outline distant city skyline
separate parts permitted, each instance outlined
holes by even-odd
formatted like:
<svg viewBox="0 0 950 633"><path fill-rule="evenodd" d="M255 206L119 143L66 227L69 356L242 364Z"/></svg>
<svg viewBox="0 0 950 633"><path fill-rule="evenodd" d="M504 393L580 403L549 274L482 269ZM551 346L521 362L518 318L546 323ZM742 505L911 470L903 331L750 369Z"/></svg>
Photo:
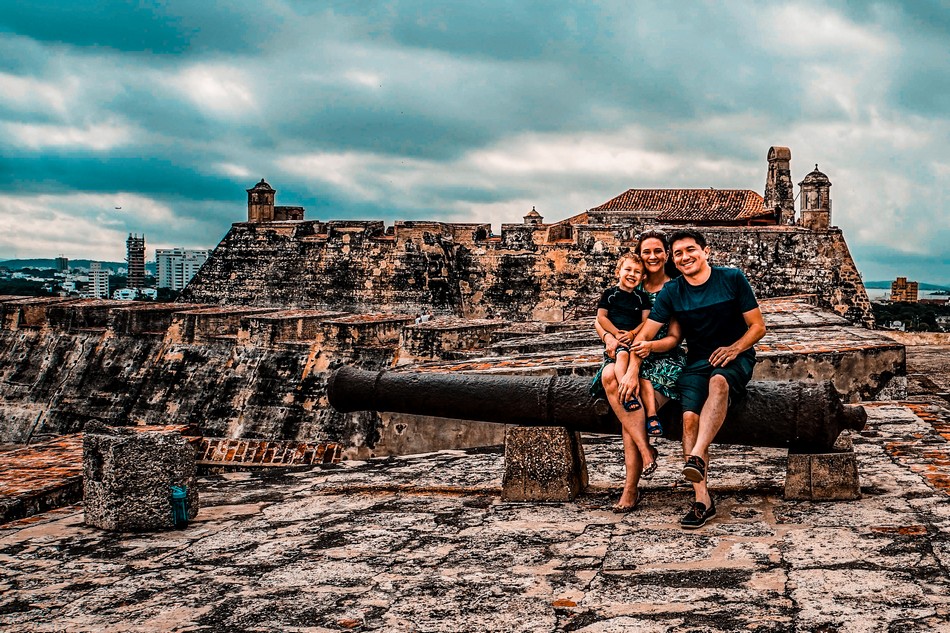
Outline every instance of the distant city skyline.
<svg viewBox="0 0 950 633"><path fill-rule="evenodd" d="M6 185L0 197L0 259L52 256L122 260L127 233L147 234L149 253L159 248L211 249L246 212L244 191L263 177L277 190L278 205L303 205L312 219L414 220L517 222L534 206L550 222L592 208L630 188L733 188L763 192L766 153L773 144L792 148L792 177L796 184L817 164L832 180L833 224L841 227L865 280L906 276L927 283L950 284L949 161L944 144L950 133L950 65L946 64L950 7L928 2L642 3L432 2L302 3L274 0L263 11L257 2L144 4L22 1L7 6L0 16L0 167Z"/></svg>

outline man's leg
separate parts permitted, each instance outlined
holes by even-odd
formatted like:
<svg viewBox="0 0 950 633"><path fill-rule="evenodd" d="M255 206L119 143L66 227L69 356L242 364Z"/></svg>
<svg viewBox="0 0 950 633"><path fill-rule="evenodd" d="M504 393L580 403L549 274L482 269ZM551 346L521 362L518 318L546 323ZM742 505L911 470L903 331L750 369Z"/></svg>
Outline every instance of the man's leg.
<svg viewBox="0 0 950 633"><path fill-rule="evenodd" d="M684 414L684 451L687 456L694 455L703 459L708 473L709 461L709 447L718 432L721 428L728 408L729 384L723 375L713 375L709 381L709 393L701 412L698 416L694 413L689 414L696 419L691 423L696 433L691 432L688 449L687 447L686 414ZM693 483L696 500L709 506L711 502L706 478L701 481Z"/></svg>

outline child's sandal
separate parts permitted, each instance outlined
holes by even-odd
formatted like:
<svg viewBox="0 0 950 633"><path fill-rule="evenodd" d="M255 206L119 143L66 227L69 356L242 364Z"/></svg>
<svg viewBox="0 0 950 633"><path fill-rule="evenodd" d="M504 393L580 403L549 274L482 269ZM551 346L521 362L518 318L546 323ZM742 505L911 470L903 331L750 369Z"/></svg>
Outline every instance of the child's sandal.
<svg viewBox="0 0 950 633"><path fill-rule="evenodd" d="M636 396L631 395L630 398L623 403L623 407L625 411L631 412L636 411L642 408L642 406L640 402Z"/></svg>
<svg viewBox="0 0 950 633"><path fill-rule="evenodd" d="M648 435L653 436L663 436L663 430L662 423L658 416L653 415L646 418L646 430Z"/></svg>

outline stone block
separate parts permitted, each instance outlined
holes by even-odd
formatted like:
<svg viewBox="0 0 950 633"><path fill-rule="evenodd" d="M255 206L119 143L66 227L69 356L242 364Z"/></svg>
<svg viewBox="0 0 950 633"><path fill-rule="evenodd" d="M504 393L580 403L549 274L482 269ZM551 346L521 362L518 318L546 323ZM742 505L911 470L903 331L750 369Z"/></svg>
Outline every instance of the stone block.
<svg viewBox="0 0 950 633"><path fill-rule="evenodd" d="M176 528L172 486L185 487L186 493L187 520L194 518L199 508L196 481L196 461L195 448L176 431L142 431L93 423L88 425L83 440L83 489L85 524L103 529L117 531L152 531Z"/></svg>
<svg viewBox="0 0 950 633"><path fill-rule="evenodd" d="M502 490L502 500L507 501L534 502L560 502L572 500L588 486L588 477L586 463L579 433L568 431L565 427L544 426L540 427L511 427L506 430L505 443L505 468Z"/></svg>
<svg viewBox="0 0 950 633"><path fill-rule="evenodd" d="M859 478L856 459L850 435L845 431L838 439L834 446L834 451L829 453L807 454L789 453L785 487L785 500L834 501L855 500L861 498Z"/></svg>

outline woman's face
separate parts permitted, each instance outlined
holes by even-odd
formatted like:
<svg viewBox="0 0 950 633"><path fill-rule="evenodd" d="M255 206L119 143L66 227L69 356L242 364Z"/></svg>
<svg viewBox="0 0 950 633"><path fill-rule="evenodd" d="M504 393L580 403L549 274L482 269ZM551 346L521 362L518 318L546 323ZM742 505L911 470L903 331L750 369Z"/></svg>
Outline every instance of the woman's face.
<svg viewBox="0 0 950 633"><path fill-rule="evenodd" d="M662 271L668 259L668 252L664 249L663 242L657 238L647 238L641 243L639 254L644 262L647 273L650 274Z"/></svg>

